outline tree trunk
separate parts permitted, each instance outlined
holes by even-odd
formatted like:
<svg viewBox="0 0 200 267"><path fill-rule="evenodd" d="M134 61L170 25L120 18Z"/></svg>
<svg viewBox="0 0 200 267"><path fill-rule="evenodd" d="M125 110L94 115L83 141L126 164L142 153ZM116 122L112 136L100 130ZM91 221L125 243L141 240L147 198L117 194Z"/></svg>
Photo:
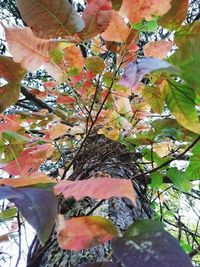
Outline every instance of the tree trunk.
<svg viewBox="0 0 200 267"><path fill-rule="evenodd" d="M89 137L76 160L73 174L68 178L71 180L81 180L88 179L92 177L103 177L107 176L117 178L130 179L139 172L137 165L135 163L136 159L134 153L130 153L120 144L110 140L100 135L93 134L93 135ZM64 214L66 218L87 215L99 215L108 218L118 227L120 231L124 232L130 224L139 219L144 218L151 218L151 211L145 196L146 185L140 180L132 180L137 197L137 204L135 207L132 202L125 198L115 198L105 201L95 201L88 198L77 202L73 199L63 200L60 206L60 213ZM30 250L27 267L58 267L76 266L81 263L86 262L106 261L108 258L114 260L112 257L110 242L94 248L78 252L63 250L59 248L56 239L56 235L54 232L43 249L38 245L38 241L35 242Z"/></svg>

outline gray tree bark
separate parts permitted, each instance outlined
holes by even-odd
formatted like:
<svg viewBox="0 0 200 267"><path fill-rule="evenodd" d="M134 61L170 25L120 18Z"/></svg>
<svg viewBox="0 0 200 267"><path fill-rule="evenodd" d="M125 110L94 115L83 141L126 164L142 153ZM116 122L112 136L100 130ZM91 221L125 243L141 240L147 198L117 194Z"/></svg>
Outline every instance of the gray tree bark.
<svg viewBox="0 0 200 267"><path fill-rule="evenodd" d="M134 153L129 153L125 147L100 135L94 134L88 138L74 165L74 173L68 178L71 180L81 180L88 179L92 177L103 177L107 176L115 178L132 179L133 176L139 172L136 162L136 157ZM72 199L63 200L60 206L60 211L67 218L86 215L99 215L109 219L123 232L136 220L144 218L151 218L151 211L145 196L146 187L145 182L141 180L132 180L133 185L137 196L137 204L135 207L132 202L125 198L112 198L111 200L103 201L95 201L88 198L77 202ZM115 260L112 256L110 241L103 245L90 249L77 252L64 250L58 247L55 233L53 233L45 247L39 247L37 239L30 250L27 267L68 267L77 266L81 263L105 261L109 259L113 261Z"/></svg>

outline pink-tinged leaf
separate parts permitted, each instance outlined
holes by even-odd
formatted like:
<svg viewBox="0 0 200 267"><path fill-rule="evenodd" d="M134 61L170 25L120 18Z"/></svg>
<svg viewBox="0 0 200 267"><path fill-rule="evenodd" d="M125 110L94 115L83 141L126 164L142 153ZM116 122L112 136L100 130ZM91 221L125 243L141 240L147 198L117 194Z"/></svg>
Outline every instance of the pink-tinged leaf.
<svg viewBox="0 0 200 267"><path fill-rule="evenodd" d="M45 243L52 230L54 225L57 212L57 206L58 206L56 197L53 193L51 188L44 189L44 188L13 188L6 186L0 186L0 199L6 198L15 204L20 211L24 217L32 226L36 231L42 243Z"/></svg>
<svg viewBox="0 0 200 267"><path fill-rule="evenodd" d="M101 35L104 40L109 41L122 42L126 42L127 38L129 34L129 28L122 17L115 11L113 11L111 15L111 19L110 23L108 27Z"/></svg>
<svg viewBox="0 0 200 267"><path fill-rule="evenodd" d="M8 178L0 179L0 185L15 187L24 187L37 185L38 187L41 183L42 185L46 184L47 185L51 184L55 184L56 182L48 177L46 174L42 173L38 173L37 175L33 176L22 176L18 178L11 178L13 179Z"/></svg>
<svg viewBox="0 0 200 267"><path fill-rule="evenodd" d="M31 27L33 31L38 37L45 38L60 37L73 34L80 31L84 28L84 22L81 17L66 0L56 0L52 1L42 0L17 0L17 5L20 11L22 17L25 22Z"/></svg>
<svg viewBox="0 0 200 267"><path fill-rule="evenodd" d="M16 159L10 162L4 167L2 169L10 174L15 176L16 175L27 176L37 172L40 166L47 158L51 156L54 150L52 146L49 144L45 144L43 145L38 145L34 147L25 149Z"/></svg>
<svg viewBox="0 0 200 267"><path fill-rule="evenodd" d="M161 0L123 0L123 2L119 12L121 15L127 18L133 23L138 23L141 19L146 18L144 19L150 20L152 19L152 15L159 16L161 16L168 12L171 6L170 4L171 0L159 1Z"/></svg>
<svg viewBox="0 0 200 267"><path fill-rule="evenodd" d="M140 82L144 75L152 71L158 70L161 69L168 69L172 67L171 65L163 60L158 59L154 58L144 58L139 61L134 61L128 64L125 69L121 79L120 82L121 85L126 86L132 89L133 90L135 90L137 86Z"/></svg>
<svg viewBox="0 0 200 267"><path fill-rule="evenodd" d="M51 139L55 139L61 136L66 134L69 131L70 127L66 125L59 123L58 123L54 125L49 129L48 130L46 138L48 137L48 138L50 137Z"/></svg>
<svg viewBox="0 0 200 267"><path fill-rule="evenodd" d="M162 59L166 58L170 50L171 50L174 43L171 41L160 40L160 41L151 42L147 43L144 47L144 55L147 57L155 57L161 59Z"/></svg>
<svg viewBox="0 0 200 267"><path fill-rule="evenodd" d="M172 0L171 3L171 7L170 9L165 15L158 19L158 23L159 25L172 31L175 30L181 26L187 15L189 2L188 0Z"/></svg>
<svg viewBox="0 0 200 267"><path fill-rule="evenodd" d="M50 54L50 50L57 45L53 41L41 39L37 38L33 33L29 27L21 28L8 28L4 27L10 53L13 55L13 59L16 63L20 63L22 67L30 71L34 71L38 69L43 66L50 75L56 80L61 81L63 76L63 74L61 70L55 63L51 61Z"/></svg>
<svg viewBox="0 0 200 267"><path fill-rule="evenodd" d="M71 250L78 251L84 249L90 248L101 244L114 238L118 236L118 232L115 226L110 221L103 218L99 216L89 216L73 218L69 220L64 220L64 216L60 215L59 214L57 224L57 231L58 243L61 248Z"/></svg>
<svg viewBox="0 0 200 267"><path fill-rule="evenodd" d="M21 126L18 121L18 116L10 114L9 114L6 116L5 117L2 113L2 115L0 115L0 133L6 131L11 131L15 132L21 128Z"/></svg>
<svg viewBox="0 0 200 267"><path fill-rule="evenodd" d="M85 23L85 28L79 34L80 38L83 40L87 40L92 38L100 33L104 32L109 25L111 17L112 11L112 6L110 1L108 0L93 0L88 3L88 5L83 12L82 16Z"/></svg>
<svg viewBox="0 0 200 267"><path fill-rule="evenodd" d="M130 180L123 179L109 178L104 177L100 178L93 178L88 180L80 181L60 181L54 188L56 194L62 194L66 198L70 197L74 197L77 201L85 197L89 197L97 199L108 199L114 197L125 197L129 198L134 204L136 198L134 190L132 184Z"/></svg>
<svg viewBox="0 0 200 267"><path fill-rule="evenodd" d="M76 99L70 96L65 95L62 95L58 96L58 97L56 101L57 103L64 104L71 104L77 101L76 100Z"/></svg>
<svg viewBox="0 0 200 267"><path fill-rule="evenodd" d="M58 84L56 81L48 81L50 82L45 82L43 83L44 87L48 89L52 89L56 87Z"/></svg>

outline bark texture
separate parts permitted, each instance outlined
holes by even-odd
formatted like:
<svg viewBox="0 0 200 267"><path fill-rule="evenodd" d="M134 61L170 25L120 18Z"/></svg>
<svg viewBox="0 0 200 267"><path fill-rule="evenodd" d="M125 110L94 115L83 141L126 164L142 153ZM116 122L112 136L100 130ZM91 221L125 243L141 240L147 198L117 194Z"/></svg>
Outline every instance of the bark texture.
<svg viewBox="0 0 200 267"><path fill-rule="evenodd" d="M74 165L74 173L68 178L71 180L79 180L88 179L92 177L103 177L107 176L117 178L130 179L139 172L137 165L135 163L136 159L134 153L130 153L120 144L112 141L100 135L94 134L89 137L77 159ZM132 202L125 198L114 198L110 200L98 202L87 198L78 202L74 201L73 199L63 200L61 204L60 211L67 218L86 215L100 215L110 219L122 232L127 229L128 226L138 219L151 217L151 211L145 197L145 186L142 181L132 180L137 196L137 206L133 206ZM38 241L36 241L30 252L28 266L31 267L58 267L77 266L81 263L111 260L116 261L112 256L111 245L109 241L104 245L90 249L77 252L63 250L59 248L56 239L56 234L53 233L47 244L43 249L38 246Z"/></svg>

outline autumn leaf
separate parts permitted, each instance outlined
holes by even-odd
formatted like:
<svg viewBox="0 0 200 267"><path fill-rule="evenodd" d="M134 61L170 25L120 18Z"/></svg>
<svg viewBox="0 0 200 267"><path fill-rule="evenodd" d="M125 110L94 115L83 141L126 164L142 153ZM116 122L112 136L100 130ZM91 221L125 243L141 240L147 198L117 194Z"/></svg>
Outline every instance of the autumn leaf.
<svg viewBox="0 0 200 267"><path fill-rule="evenodd" d="M49 186L51 184L55 184L56 182L48 177L46 174L42 173L38 173L37 175L33 176L21 176L17 178L11 178L13 179L8 178L0 179L0 185L2 185L14 187L24 187L37 185L38 186L47 184L45 185Z"/></svg>
<svg viewBox="0 0 200 267"><path fill-rule="evenodd" d="M169 81L164 88L162 92L164 98L170 111L171 111L177 121L184 127L189 130L198 134L200 134L200 123L198 113L195 107L195 103L194 101L195 97L195 93L193 89L194 88L192 88L186 84L182 83L178 83L174 81Z"/></svg>
<svg viewBox="0 0 200 267"><path fill-rule="evenodd" d="M161 94L160 89L159 87L155 87L145 86L143 89L142 94L144 98L148 103L151 107L154 112L157 113L161 114L163 110L164 106L164 101Z"/></svg>
<svg viewBox="0 0 200 267"><path fill-rule="evenodd" d="M165 14L169 10L171 5L170 4L171 0L159 1L161 0L123 0L123 2L119 12L121 15L127 18L133 23L138 23L141 19L146 18L144 19L150 20L152 19L152 15L159 16L161 16Z"/></svg>
<svg viewBox="0 0 200 267"><path fill-rule="evenodd" d="M83 12L82 16L85 23L85 27L79 34L80 38L85 41L92 38L101 33L104 32L109 25L111 17L112 11L112 5L111 5L109 0L92 0L94 1L90 1L88 5Z"/></svg>
<svg viewBox="0 0 200 267"><path fill-rule="evenodd" d="M115 11L113 11L111 15L111 20L109 25L105 31L101 34L102 38L107 41L124 42L126 42L128 36L130 31L128 26L125 22L123 18Z"/></svg>
<svg viewBox="0 0 200 267"><path fill-rule="evenodd" d="M57 212L57 200L53 193L51 188L42 189L40 188L14 188L6 186L0 186L0 199L8 199L15 204L20 211L24 217L32 226L36 231L42 243L44 244L50 234L52 230L54 225ZM45 205L41 205L41 203L45 203ZM48 209L46 207L52 207Z"/></svg>
<svg viewBox="0 0 200 267"><path fill-rule="evenodd" d="M69 220L64 220L64 217L62 215L58 215L57 226L57 233L58 243L61 248L71 250L78 251L82 249L86 249L105 243L113 238L118 236L118 232L116 228L110 221L99 216L89 216L73 218Z"/></svg>
<svg viewBox="0 0 200 267"><path fill-rule="evenodd" d="M0 235L0 243L4 242L9 241L9 234L3 234L5 235Z"/></svg>
<svg viewBox="0 0 200 267"><path fill-rule="evenodd" d="M51 126L53 127L49 128L47 133L46 138L49 138L50 136L51 139L55 139L65 134L69 131L70 127L66 125L59 123L56 124Z"/></svg>
<svg viewBox="0 0 200 267"><path fill-rule="evenodd" d="M5 80L14 82L19 81L22 79L26 71L21 66L19 63L16 63L14 62L12 57L4 56L1 55L0 58L0 76L5 79Z"/></svg>
<svg viewBox="0 0 200 267"><path fill-rule="evenodd" d="M21 28L8 28L4 27L10 53L13 55L13 60L18 63L20 63L22 67L30 71L34 71L43 66L50 75L56 80L61 81L63 74L61 70L55 63L51 61L50 55L50 51L55 45L55 43L51 41L37 38L33 33L29 27Z"/></svg>
<svg viewBox="0 0 200 267"><path fill-rule="evenodd" d="M18 83L14 82L11 82L5 85L0 87L0 112L3 112L4 110L12 105L13 105L19 100L20 92L20 87Z"/></svg>
<svg viewBox="0 0 200 267"><path fill-rule="evenodd" d="M17 0L17 6L23 19L33 31L35 35L41 38L62 37L62 36L71 35L80 31L84 28L84 22L81 17L66 0L47 1L45 0Z"/></svg>
<svg viewBox="0 0 200 267"><path fill-rule="evenodd" d="M19 156L14 160L10 162L4 167L2 169L12 175L21 175L27 176L32 174L36 172L44 160L45 160L50 156L51 156L54 150L50 144L46 144L42 145L38 145L34 147L24 149Z"/></svg>
<svg viewBox="0 0 200 267"><path fill-rule="evenodd" d="M106 178L102 177L103 178L93 178L88 180L80 181L60 181L54 188L56 194L62 194L66 198L70 197L74 197L77 201L87 196L92 198L99 199L108 199L112 197L126 197L130 199L134 204L135 202L135 193L132 184L130 180L110 178Z"/></svg>
<svg viewBox="0 0 200 267"><path fill-rule="evenodd" d="M120 82L121 85L126 86L132 89L133 90L135 90L140 81L143 77L146 74L152 71L153 71L161 69L168 69L172 67L170 64L162 60L155 58L144 58L139 61L134 61L130 63L125 67L124 74L123 74L121 79Z"/></svg>
<svg viewBox="0 0 200 267"><path fill-rule="evenodd" d="M144 55L147 57L155 57L161 59L163 59L167 57L168 53L172 48L173 44L173 42L171 41L159 40L161 41L151 42L147 43L144 47Z"/></svg>
<svg viewBox="0 0 200 267"><path fill-rule="evenodd" d="M69 47L68 47L63 50L63 54L62 69L66 68L64 69L66 70L71 67L72 68L76 68L79 72L82 69L85 63L85 61L81 52L80 48L75 46L71 46Z"/></svg>
<svg viewBox="0 0 200 267"><path fill-rule="evenodd" d="M26 70L22 68L20 64L14 62L12 57L2 56L0 56L0 77L4 78L8 83L0 87L0 112L2 112L7 108L14 104L19 100L20 92L20 86L19 84L21 80L25 74Z"/></svg>
<svg viewBox="0 0 200 267"><path fill-rule="evenodd" d="M172 0L171 3L171 7L168 12L158 19L158 23L159 25L172 31L173 31L180 27L186 17L188 10L189 1L187 0Z"/></svg>
<svg viewBox="0 0 200 267"><path fill-rule="evenodd" d="M105 64L103 60L101 60L103 59L97 56L91 56L93 57L88 57L86 60L86 65L87 69L93 73L97 74L102 72L104 70L105 66Z"/></svg>

